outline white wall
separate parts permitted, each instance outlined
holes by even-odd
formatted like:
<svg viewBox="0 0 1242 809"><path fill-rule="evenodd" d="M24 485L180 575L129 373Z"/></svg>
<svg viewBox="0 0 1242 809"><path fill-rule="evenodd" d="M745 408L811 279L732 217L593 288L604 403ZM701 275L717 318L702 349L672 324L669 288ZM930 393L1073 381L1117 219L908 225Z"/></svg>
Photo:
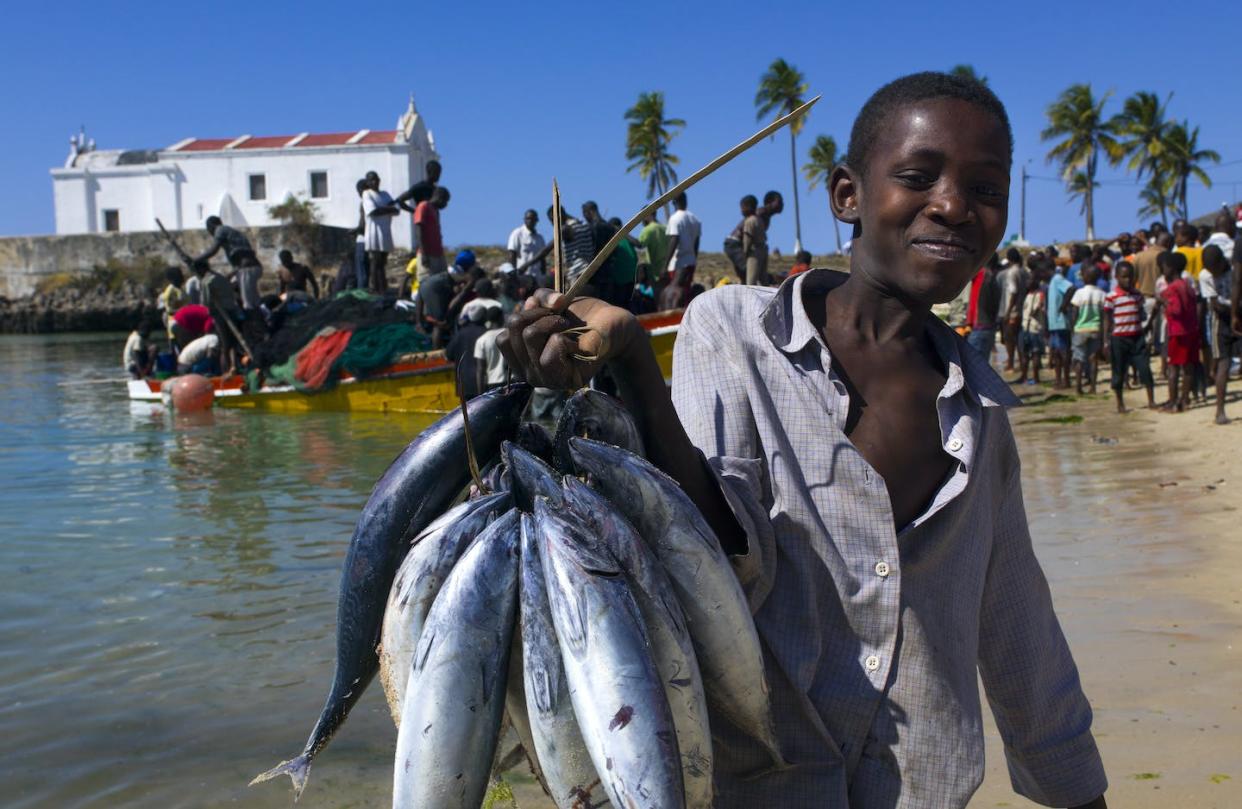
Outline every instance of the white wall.
<svg viewBox="0 0 1242 809"><path fill-rule="evenodd" d="M160 162L102 169L56 169L52 170L57 234L87 233L103 231L103 209L118 209L122 231L153 231L157 215L169 229L193 229L202 227L207 216L219 215L227 193L244 220L236 224L251 226L274 224L266 210L292 194L309 198L311 171L328 172L328 197L314 200L323 224L349 228L357 225L359 200L354 185L368 170L380 173L382 187L395 196L423 177L426 156L414 143L320 147L303 147L203 152L160 152ZM395 246L409 249L413 243L413 226L409 214L394 218L393 231ZM249 200L249 175L262 173L266 178L266 200Z"/></svg>
<svg viewBox="0 0 1242 809"><path fill-rule="evenodd" d="M184 228L201 227L207 216L219 215L226 190L240 211L244 225L255 226L273 223L267 212L268 207L279 203L291 194L309 198L311 171L326 171L328 175L328 197L314 200L323 224L350 228L357 224L359 199L354 187L357 180L372 170L380 174L382 187L395 196L423 177L421 160L416 166L414 156L406 144L393 145L249 150L179 154L166 152L161 159L176 161L185 177L181 208ZM397 246L408 248L413 244L413 227L408 215L394 220L394 240ZM256 201L249 200L249 176L264 173L266 180L266 200Z"/></svg>

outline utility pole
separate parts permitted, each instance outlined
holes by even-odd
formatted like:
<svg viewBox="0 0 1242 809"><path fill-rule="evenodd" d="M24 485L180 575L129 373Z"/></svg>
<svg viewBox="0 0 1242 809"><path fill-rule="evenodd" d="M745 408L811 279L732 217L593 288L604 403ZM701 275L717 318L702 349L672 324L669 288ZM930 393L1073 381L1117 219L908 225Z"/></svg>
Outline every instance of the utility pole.
<svg viewBox="0 0 1242 809"><path fill-rule="evenodd" d="M1026 205L1026 189L1028 176L1026 163L1022 165L1021 186L1020 230L1019 237L1021 242L1026 243L1025 223Z"/></svg>

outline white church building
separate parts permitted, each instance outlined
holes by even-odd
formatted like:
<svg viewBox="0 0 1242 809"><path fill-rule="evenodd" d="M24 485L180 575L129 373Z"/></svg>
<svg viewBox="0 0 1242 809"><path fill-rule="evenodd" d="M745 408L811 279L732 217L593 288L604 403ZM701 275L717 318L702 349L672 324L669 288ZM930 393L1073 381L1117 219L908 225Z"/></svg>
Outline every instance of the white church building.
<svg viewBox="0 0 1242 809"><path fill-rule="evenodd" d="M207 217L216 215L232 226L258 226L275 224L267 209L291 196L313 201L322 224L354 228L359 220L359 198L354 184L370 170L381 176L381 187L395 196L424 178L426 162L437 158L433 136L411 100L393 130L359 130L347 132L211 138L187 138L166 148L153 150L99 150L81 134L71 139L71 152L63 168L52 169L56 234L70 234L157 230L156 217L171 231L202 227ZM414 242L411 216L398 216L392 221L395 246L410 248Z"/></svg>

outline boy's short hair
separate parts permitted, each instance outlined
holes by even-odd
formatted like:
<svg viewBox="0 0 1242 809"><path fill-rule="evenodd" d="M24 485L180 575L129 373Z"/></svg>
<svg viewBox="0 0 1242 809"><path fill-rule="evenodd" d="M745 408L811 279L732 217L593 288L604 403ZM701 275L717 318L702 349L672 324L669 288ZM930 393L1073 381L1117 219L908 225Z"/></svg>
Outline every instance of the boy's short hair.
<svg viewBox="0 0 1242 809"><path fill-rule="evenodd" d="M758 200L754 194L747 194L742 197L739 203L740 207L754 209L758 207Z"/></svg>
<svg viewBox="0 0 1242 809"><path fill-rule="evenodd" d="M852 127L844 163L860 174L865 174L869 153L890 115L901 107L928 100L943 98L958 99L975 105L993 114L1003 126L1006 134L1009 158L1012 162L1014 140L1011 125L1003 103L987 86L978 81L936 71L927 71L904 76L886 84L874 93L863 106Z"/></svg>
<svg viewBox="0 0 1242 809"><path fill-rule="evenodd" d="M1203 248L1202 256L1202 260L1205 267L1211 267L1220 264L1226 267L1229 265L1225 261L1224 252L1219 245L1215 244L1209 244Z"/></svg>
<svg viewBox="0 0 1242 809"><path fill-rule="evenodd" d="M812 259L812 254L806 250L796 251L795 258L796 263L805 263L809 264Z"/></svg>
<svg viewBox="0 0 1242 809"><path fill-rule="evenodd" d="M1132 274L1134 271L1134 267L1132 263L1126 260L1122 260L1117 263L1113 269L1115 276L1120 274L1123 270L1127 270Z"/></svg>
<svg viewBox="0 0 1242 809"><path fill-rule="evenodd" d="M1157 262L1161 269L1168 268L1172 269L1175 273L1179 274L1185 270L1187 265L1187 257L1182 253L1174 251L1166 251L1159 254L1157 258Z"/></svg>
<svg viewBox="0 0 1242 809"><path fill-rule="evenodd" d="M764 194L763 199L763 204L766 206L778 199L783 199L782 195L779 191L771 190Z"/></svg>
<svg viewBox="0 0 1242 809"><path fill-rule="evenodd" d="M1100 269L1093 264L1090 264L1083 268L1081 275L1082 280L1087 286L1092 284L1100 277Z"/></svg>

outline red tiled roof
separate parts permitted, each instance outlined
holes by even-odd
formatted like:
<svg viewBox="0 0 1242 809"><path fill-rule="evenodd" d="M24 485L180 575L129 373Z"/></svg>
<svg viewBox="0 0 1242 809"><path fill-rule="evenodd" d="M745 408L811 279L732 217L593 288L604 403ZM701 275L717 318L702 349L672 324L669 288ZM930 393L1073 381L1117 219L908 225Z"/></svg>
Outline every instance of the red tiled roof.
<svg viewBox="0 0 1242 809"><path fill-rule="evenodd" d="M278 148L283 146L295 137L294 135L285 135L281 136L274 136L252 137L233 148L240 150L247 149L272 148Z"/></svg>
<svg viewBox="0 0 1242 809"><path fill-rule="evenodd" d="M396 136L396 130L387 130L383 131L372 131L356 142L362 144L379 144L394 143Z"/></svg>
<svg viewBox="0 0 1242 809"><path fill-rule="evenodd" d="M237 150L268 148L296 148L326 146L387 144L396 142L397 130L370 131L351 145L350 141L356 137L361 130L347 132L309 134L290 146L286 146L297 136L292 135L249 137L233 148ZM222 150L238 138L203 138L193 139L185 144L169 150L180 152L201 152Z"/></svg>
<svg viewBox="0 0 1242 809"><path fill-rule="evenodd" d="M357 132L352 130L351 132L318 134L309 134L295 145L295 148L300 147L319 146L342 145L346 144Z"/></svg>
<svg viewBox="0 0 1242 809"><path fill-rule="evenodd" d="M216 138L214 139L196 139L180 148L176 151L186 152L207 151L221 150L236 138Z"/></svg>

